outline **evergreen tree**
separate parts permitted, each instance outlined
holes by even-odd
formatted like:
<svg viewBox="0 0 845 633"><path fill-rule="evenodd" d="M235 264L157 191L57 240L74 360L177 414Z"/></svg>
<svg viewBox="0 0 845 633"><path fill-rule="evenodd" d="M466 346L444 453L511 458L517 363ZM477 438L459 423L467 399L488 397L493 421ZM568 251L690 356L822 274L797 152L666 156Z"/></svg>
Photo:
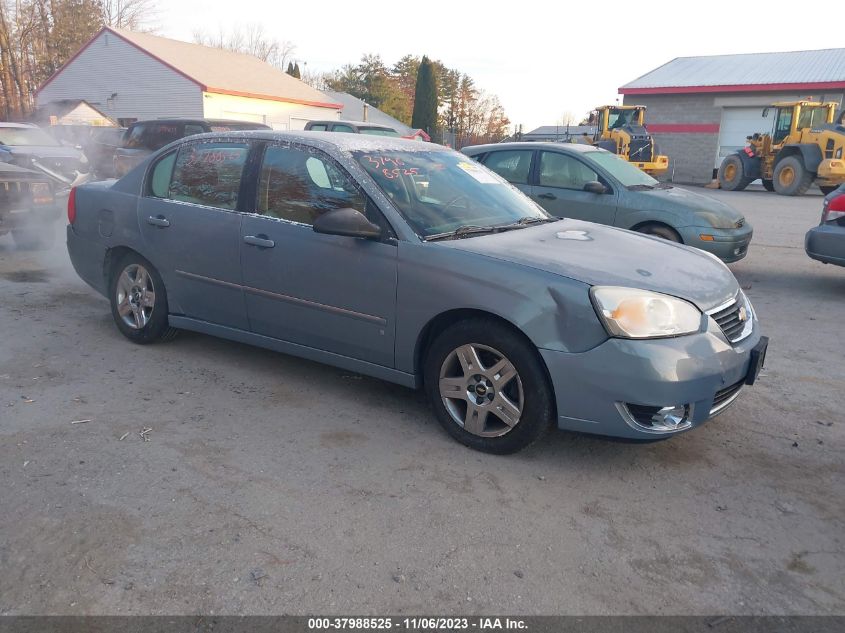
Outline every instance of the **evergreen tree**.
<svg viewBox="0 0 845 633"><path fill-rule="evenodd" d="M417 76L412 121L412 127L425 130L434 140L437 136L438 100L437 79L433 64L427 57L423 55Z"/></svg>
<svg viewBox="0 0 845 633"><path fill-rule="evenodd" d="M293 62L289 62L286 70L286 74L293 76L294 76L295 71Z"/></svg>
<svg viewBox="0 0 845 633"><path fill-rule="evenodd" d="M293 69L292 76L293 76L298 79L301 79L301 75L300 68L297 61L294 66Z"/></svg>

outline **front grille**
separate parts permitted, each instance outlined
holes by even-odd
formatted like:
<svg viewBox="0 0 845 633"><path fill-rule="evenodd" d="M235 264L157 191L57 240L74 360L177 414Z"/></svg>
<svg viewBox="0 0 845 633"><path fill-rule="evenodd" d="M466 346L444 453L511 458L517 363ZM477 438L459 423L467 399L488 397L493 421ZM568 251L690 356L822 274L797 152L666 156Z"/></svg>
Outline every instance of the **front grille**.
<svg viewBox="0 0 845 633"><path fill-rule="evenodd" d="M737 395L744 385L744 379L730 386L716 392L710 414L714 415L720 412L730 404L733 398Z"/></svg>
<svg viewBox="0 0 845 633"><path fill-rule="evenodd" d="M732 342L736 342L742 339L745 329L747 321L752 317L747 313L742 305L739 301L735 300L727 306L717 311L710 314L720 327L728 340ZM745 318L741 318L744 312Z"/></svg>
<svg viewBox="0 0 845 633"><path fill-rule="evenodd" d="M629 161L634 162L648 162L652 161L652 150L653 146L651 140L631 140L629 146Z"/></svg>

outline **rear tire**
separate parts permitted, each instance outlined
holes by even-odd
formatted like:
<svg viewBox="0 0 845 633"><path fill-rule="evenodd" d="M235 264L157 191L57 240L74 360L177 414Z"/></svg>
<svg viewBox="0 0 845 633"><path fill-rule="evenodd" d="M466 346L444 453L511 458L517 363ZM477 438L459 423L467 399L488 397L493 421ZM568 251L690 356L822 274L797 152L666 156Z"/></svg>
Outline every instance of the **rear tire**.
<svg viewBox="0 0 845 633"><path fill-rule="evenodd" d="M648 224L645 224L635 229L638 232L648 235L659 237L668 241L679 243L683 243L681 236L672 228L666 225L652 223Z"/></svg>
<svg viewBox="0 0 845 633"><path fill-rule="evenodd" d="M551 425L555 416L554 395L539 354L529 341L505 325L492 319L476 318L455 323L437 336L427 351L424 366L424 381L426 394L439 422L452 437L463 444L479 451L496 454L512 454L534 443Z"/></svg>
<svg viewBox="0 0 845 633"><path fill-rule="evenodd" d="M810 187L814 177L814 173L808 171L804 165L802 160L797 156L787 156L778 162L774 170L773 177L775 190L778 194L792 196L804 194Z"/></svg>
<svg viewBox="0 0 845 633"><path fill-rule="evenodd" d="M119 331L132 342L142 344L171 340L176 334L178 330L169 326L167 297L163 281L153 265L136 253L129 252L119 259L113 268L109 286L109 294L112 315Z"/></svg>
<svg viewBox="0 0 845 633"><path fill-rule="evenodd" d="M773 180L767 179L762 179L762 183L765 190L769 192L773 192L775 190Z"/></svg>
<svg viewBox="0 0 845 633"><path fill-rule="evenodd" d="M746 188L751 181L745 173L743 161L737 154L731 154L725 158L719 168L718 174L718 178L721 189L728 191L740 191Z"/></svg>

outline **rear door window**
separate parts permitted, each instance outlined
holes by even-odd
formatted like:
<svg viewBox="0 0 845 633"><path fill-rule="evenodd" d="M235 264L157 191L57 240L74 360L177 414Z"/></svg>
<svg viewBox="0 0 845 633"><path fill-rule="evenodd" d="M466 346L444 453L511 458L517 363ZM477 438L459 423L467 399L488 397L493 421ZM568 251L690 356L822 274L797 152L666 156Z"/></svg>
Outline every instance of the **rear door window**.
<svg viewBox="0 0 845 633"><path fill-rule="evenodd" d="M482 160L483 164L513 184L528 184L533 150L510 150L508 151L492 151L487 157Z"/></svg>
<svg viewBox="0 0 845 633"><path fill-rule="evenodd" d="M209 142L184 144L178 152L166 196L173 200L228 210L236 210L244 168L249 150L248 143ZM163 164L168 159L163 159L157 165L153 173L153 189L155 194L155 183L158 169L166 170Z"/></svg>
<svg viewBox="0 0 845 633"><path fill-rule="evenodd" d="M323 124L314 124L316 125L312 125L309 129L312 131L326 131L327 129L327 125Z"/></svg>
<svg viewBox="0 0 845 633"><path fill-rule="evenodd" d="M147 149L155 151L176 140L182 137L184 126L180 124L172 123L152 123L145 126L145 132L143 136L143 146Z"/></svg>
<svg viewBox="0 0 845 633"><path fill-rule="evenodd" d="M332 129L333 132L339 132L354 133L355 129L350 126L341 124L339 125L334 125Z"/></svg>

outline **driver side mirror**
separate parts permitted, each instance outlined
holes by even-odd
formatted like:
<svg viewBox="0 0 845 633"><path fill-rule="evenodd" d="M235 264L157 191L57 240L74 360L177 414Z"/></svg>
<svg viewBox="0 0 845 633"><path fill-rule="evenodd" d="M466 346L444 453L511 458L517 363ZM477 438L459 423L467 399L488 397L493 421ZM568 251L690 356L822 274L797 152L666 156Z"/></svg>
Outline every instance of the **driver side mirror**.
<svg viewBox="0 0 845 633"><path fill-rule="evenodd" d="M604 194L609 190L603 184L597 181L590 181L583 186L583 190L590 193L597 194Z"/></svg>
<svg viewBox="0 0 845 633"><path fill-rule="evenodd" d="M360 212L351 208L341 208L328 211L317 217L313 224L313 230L318 233L368 239L375 239L382 237L382 228L371 222Z"/></svg>

